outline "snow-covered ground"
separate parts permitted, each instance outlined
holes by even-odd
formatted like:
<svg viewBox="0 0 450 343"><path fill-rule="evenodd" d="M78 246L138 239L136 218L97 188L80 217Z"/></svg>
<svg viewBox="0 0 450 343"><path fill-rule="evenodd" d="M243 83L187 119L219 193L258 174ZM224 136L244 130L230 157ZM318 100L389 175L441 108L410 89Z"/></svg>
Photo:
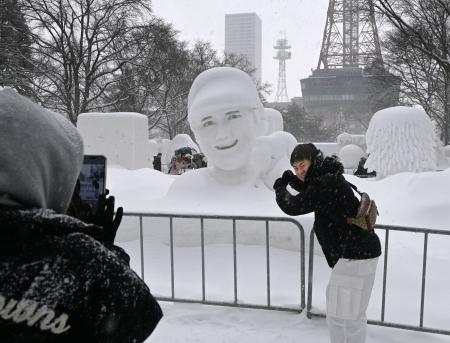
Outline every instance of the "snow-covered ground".
<svg viewBox="0 0 450 343"><path fill-rule="evenodd" d="M203 305L161 302L165 316L147 342L299 342L328 342L326 323L323 319L308 320L304 314ZM235 189L232 195L222 198L217 194L194 194L190 197L163 198L176 176L169 176L150 169L129 170L109 167L107 184L118 205L123 206L126 212L199 213L286 217L275 205L273 193L265 188L255 189L257 196L252 197L247 189ZM377 181L348 176L349 180L376 199L380 212L379 223L450 230L450 169L440 172L402 173ZM388 260L386 311L385 320L417 326L419 319L423 242L423 235L391 232ZM237 258L238 302L264 304L266 300L266 288L264 224L237 222ZM276 225L271 233L271 301L273 305L295 306L299 304L299 254L296 248L298 234L293 224ZM234 301L231 223L209 219L205 224L205 258L206 299L214 301ZM446 272L450 261L450 236L429 236L424 326L450 330L450 274ZM180 297L201 299L201 255L198 222L192 219L174 219L174 236L175 296ZM155 296L171 296L169 233L167 218L144 219L144 251L145 279ZM369 325L367 342L450 342L450 336L436 335ZM133 269L141 273L138 222L135 218L125 218L116 239L131 255ZM319 249L315 250L313 307L318 311L324 311L326 285L330 271ZM380 260L374 290L368 312L368 318L379 320L381 307L383 255ZM295 218L303 225L308 240L313 219L312 214ZM379 237L384 241L384 230L378 230Z"/></svg>

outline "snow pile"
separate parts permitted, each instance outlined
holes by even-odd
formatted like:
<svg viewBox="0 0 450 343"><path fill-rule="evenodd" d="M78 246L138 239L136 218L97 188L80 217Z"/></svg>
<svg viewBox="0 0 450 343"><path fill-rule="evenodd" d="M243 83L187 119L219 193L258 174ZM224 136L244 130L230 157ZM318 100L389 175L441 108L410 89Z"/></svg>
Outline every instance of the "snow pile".
<svg viewBox="0 0 450 343"><path fill-rule="evenodd" d="M398 106L381 110L375 113L371 120L366 134L368 158L364 166L370 171L377 171L377 177L381 178L401 172L419 172L432 170L436 170L437 157L436 156L436 140L432 122L423 110L410 107Z"/></svg>
<svg viewBox="0 0 450 343"><path fill-rule="evenodd" d="M359 162L362 157L365 157L365 154L363 150L358 146L354 144L348 144L341 148L338 154L338 156L340 160L346 169L352 169L357 168Z"/></svg>
<svg viewBox="0 0 450 343"><path fill-rule="evenodd" d="M115 167L109 167L107 171L107 187L116 200L116 206L123 206L125 211L130 212L148 212L152 210L150 204L152 200L161 198L165 196L168 189L174 180L173 176L165 174L150 168L144 168L131 171L126 169Z"/></svg>
<svg viewBox="0 0 450 343"><path fill-rule="evenodd" d="M199 152L199 149L197 145L188 134L178 134L172 139L169 151L169 153L171 152L173 157L174 152L178 149L185 147L189 147Z"/></svg>
<svg viewBox="0 0 450 343"><path fill-rule="evenodd" d="M137 169L151 166L151 160L148 139L148 120L146 116L138 113L126 112L115 112L113 113L83 113L78 116L77 127L83 139L85 154L106 156L108 165L119 165L129 169Z"/></svg>

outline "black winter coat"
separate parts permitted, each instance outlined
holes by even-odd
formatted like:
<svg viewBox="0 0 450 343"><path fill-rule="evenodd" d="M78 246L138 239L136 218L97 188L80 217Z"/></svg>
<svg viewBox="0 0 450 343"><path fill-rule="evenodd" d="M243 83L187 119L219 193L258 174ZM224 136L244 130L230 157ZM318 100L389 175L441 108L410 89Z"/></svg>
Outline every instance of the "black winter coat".
<svg viewBox="0 0 450 343"><path fill-rule="evenodd" d="M143 342L152 332L162 316L162 311L146 285L128 266L129 256L119 247L106 247L94 238L99 235L102 228L84 223L67 215L57 215L51 210L21 210L0 208L0 342L15 343L29 342L38 343L71 342L75 343L128 342Z"/></svg>
<svg viewBox="0 0 450 343"><path fill-rule="evenodd" d="M316 214L313 228L330 267L334 266L339 258L358 259L366 259L381 256L381 246L378 236L373 232L365 231L354 225L347 223L346 218L355 216L359 205L359 200L354 194L349 184L343 176L343 165L334 157L328 157L324 159L319 155L312 163L306 175L305 182L296 179L294 187L299 193L294 196L286 189L286 185L275 183L276 201L280 208L288 215L300 215L312 212Z"/></svg>

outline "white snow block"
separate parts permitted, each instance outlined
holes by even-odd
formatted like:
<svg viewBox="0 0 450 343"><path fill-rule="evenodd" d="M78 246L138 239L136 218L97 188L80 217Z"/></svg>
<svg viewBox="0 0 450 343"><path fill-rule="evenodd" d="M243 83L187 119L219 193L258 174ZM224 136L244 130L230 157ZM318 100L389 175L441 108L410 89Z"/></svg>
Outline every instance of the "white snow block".
<svg viewBox="0 0 450 343"><path fill-rule="evenodd" d="M83 139L85 154L100 155L106 156L108 165L119 165L129 169L137 169L149 167L149 156L150 152L148 138L148 121L146 116L142 114L130 112L114 112L110 113L83 113L78 116L77 127Z"/></svg>

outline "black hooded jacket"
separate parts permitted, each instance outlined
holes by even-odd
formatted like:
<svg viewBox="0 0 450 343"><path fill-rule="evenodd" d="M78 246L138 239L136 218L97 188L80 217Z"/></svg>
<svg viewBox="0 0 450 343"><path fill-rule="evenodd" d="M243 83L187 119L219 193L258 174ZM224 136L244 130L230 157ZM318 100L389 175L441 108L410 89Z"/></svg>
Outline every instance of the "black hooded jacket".
<svg viewBox="0 0 450 343"><path fill-rule="evenodd" d="M75 343L130 342L143 342L154 329L162 316L162 311L146 285L128 266L129 256L117 246L107 247L94 238L101 235L101 227L86 224L74 218L64 215L58 215L49 210L22 210L0 207L0 342L17 343L27 342L38 343L71 342Z"/></svg>
<svg viewBox="0 0 450 343"><path fill-rule="evenodd" d="M365 231L354 225L347 223L346 218L355 216L359 205L359 200L354 194L349 184L343 176L343 165L334 157L328 157L324 159L320 153L313 161L306 175L305 182L296 179L294 187L299 193L293 196L283 184L275 184L276 200L280 208L288 215L300 215L312 212L316 214L313 228L330 267L334 266L339 258L358 259L366 259L381 256L381 246L378 236L373 232Z"/></svg>

